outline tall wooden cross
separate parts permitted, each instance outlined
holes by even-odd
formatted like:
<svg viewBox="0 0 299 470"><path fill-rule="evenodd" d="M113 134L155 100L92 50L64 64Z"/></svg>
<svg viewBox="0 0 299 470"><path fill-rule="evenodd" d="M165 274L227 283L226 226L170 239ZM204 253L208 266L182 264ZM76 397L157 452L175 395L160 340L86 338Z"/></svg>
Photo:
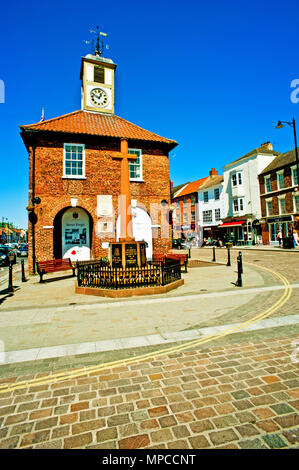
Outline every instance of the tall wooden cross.
<svg viewBox="0 0 299 470"><path fill-rule="evenodd" d="M127 139L123 138L121 140L121 146L120 153L114 153L113 158L121 160L121 168L120 207L120 241L134 241L132 225L131 199L130 185L129 168L129 161L136 161L138 157L134 154L128 154L128 143Z"/></svg>

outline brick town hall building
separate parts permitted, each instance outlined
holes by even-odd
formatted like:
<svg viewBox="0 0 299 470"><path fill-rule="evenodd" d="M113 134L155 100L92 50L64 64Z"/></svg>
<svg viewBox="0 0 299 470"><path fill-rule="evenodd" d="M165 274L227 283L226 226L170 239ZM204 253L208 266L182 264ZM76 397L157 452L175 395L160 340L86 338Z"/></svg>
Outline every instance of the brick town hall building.
<svg viewBox="0 0 299 470"><path fill-rule="evenodd" d="M120 151L122 139L127 141L128 153L137 155L137 159L129 165L130 176L131 203L133 219L133 233L136 240L145 240L147 244L146 254L149 259L153 253L166 253L171 247L171 228L168 222L166 232L162 230L162 223L165 218L165 210L170 204L169 153L177 144L174 140L167 139L144 129L114 114L114 77L116 65L111 59L103 58L97 50L94 55L87 55L81 59L81 109L58 117L33 124L21 126L21 135L29 155L29 254L28 260L30 272L35 272L35 262L66 257L74 261L109 257L109 242L119 240L120 224L119 220L120 194L120 161L113 156Z"/></svg>

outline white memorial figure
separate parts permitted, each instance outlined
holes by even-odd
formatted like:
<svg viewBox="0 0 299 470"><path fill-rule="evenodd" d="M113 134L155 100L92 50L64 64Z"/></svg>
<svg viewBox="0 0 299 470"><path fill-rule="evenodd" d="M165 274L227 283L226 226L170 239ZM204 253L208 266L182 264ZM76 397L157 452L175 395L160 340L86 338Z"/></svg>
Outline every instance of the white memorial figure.
<svg viewBox="0 0 299 470"><path fill-rule="evenodd" d="M62 217L62 252L63 258L69 258L73 261L82 261L90 259L90 240L89 217L86 211L81 208L76 207L66 210Z"/></svg>

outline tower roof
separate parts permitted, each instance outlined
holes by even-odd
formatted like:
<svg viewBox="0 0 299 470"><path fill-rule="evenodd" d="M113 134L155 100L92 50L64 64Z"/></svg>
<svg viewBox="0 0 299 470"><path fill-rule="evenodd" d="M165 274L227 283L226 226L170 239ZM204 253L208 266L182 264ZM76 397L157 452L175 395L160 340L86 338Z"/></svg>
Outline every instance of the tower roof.
<svg viewBox="0 0 299 470"><path fill-rule="evenodd" d="M144 129L120 117L113 114L94 112L82 110L78 110L58 117L27 125L20 126L23 131L40 131L98 136L121 138L125 138L133 140L140 140L164 143L173 148L178 144L175 140L168 139Z"/></svg>

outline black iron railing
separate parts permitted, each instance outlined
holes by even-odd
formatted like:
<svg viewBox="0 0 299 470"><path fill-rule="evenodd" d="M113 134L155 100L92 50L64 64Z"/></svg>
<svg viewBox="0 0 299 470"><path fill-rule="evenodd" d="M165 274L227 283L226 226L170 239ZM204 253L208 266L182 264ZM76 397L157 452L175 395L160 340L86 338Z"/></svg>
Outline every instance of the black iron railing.
<svg viewBox="0 0 299 470"><path fill-rule="evenodd" d="M172 260L172 262L165 263L162 267L162 285L166 285L179 279L181 279L181 268L180 261L178 260Z"/></svg>
<svg viewBox="0 0 299 470"><path fill-rule="evenodd" d="M143 267L133 267L124 269L120 268L115 268L105 265L100 261L89 261L77 263L77 282L79 287L95 287L109 289L124 289L140 287L162 286L181 278L181 267L179 262L174 259L171 264L159 262L148 262L147 266Z"/></svg>

